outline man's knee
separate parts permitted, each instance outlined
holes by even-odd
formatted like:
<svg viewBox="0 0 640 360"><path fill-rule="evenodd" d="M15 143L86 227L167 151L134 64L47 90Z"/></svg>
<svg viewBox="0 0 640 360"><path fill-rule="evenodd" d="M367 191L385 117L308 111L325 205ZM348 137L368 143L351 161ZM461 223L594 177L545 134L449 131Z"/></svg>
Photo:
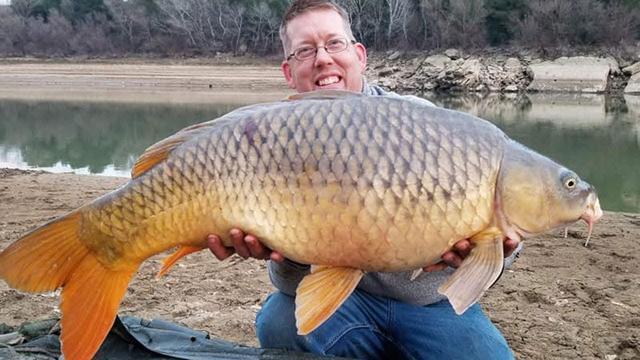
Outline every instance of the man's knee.
<svg viewBox="0 0 640 360"><path fill-rule="evenodd" d="M463 320L457 327L457 339L460 343L467 344L467 349L470 359L484 359L488 358L505 360L514 358L513 353L504 337L482 310L479 304L475 304L461 318Z"/></svg>
<svg viewBox="0 0 640 360"><path fill-rule="evenodd" d="M295 323L295 302L294 298L278 291L273 293L266 299L256 317L255 325L256 329L256 334L262 348L278 348L302 351L307 351L304 339L298 335Z"/></svg>
<svg viewBox="0 0 640 360"><path fill-rule="evenodd" d="M369 324L355 325L344 328L334 328L328 322L329 329L320 328L305 337L313 352L325 355L362 359L379 359L406 358L406 355L394 341L388 337L381 331Z"/></svg>

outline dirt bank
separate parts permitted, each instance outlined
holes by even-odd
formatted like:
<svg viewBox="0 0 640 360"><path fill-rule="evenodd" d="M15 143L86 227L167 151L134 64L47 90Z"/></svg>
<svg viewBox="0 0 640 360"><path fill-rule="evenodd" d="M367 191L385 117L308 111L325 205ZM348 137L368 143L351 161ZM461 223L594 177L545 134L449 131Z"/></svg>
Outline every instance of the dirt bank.
<svg viewBox="0 0 640 360"><path fill-rule="evenodd" d="M262 101L266 98L277 99L292 93L286 85L279 67L275 64L208 65L201 63L140 63L136 62L116 63L86 62L81 63L30 61L12 62L0 59L0 98L17 99L99 101L119 102L198 103L218 102L223 103L248 103Z"/></svg>
<svg viewBox="0 0 640 360"><path fill-rule="evenodd" d="M601 223L597 225L589 247L584 248L585 226L577 224L569 229L569 237L564 240L558 232L527 240L525 253L481 301L492 319L503 332L520 359L637 359L640 355L640 241L640 214L607 213ZM160 280L153 278L160 267L160 256L144 263L131 285L121 308L121 313L150 318L162 318L209 331L212 335L247 344L256 345L253 321L262 301L272 289L262 262L242 260L236 257L224 262L218 262L208 253L202 252L185 258L167 277ZM0 248L4 248L26 231L125 183L125 179L0 169ZM24 321L51 316L58 313L58 296L50 294L28 295L9 289L3 281L0 285L0 323L16 325Z"/></svg>

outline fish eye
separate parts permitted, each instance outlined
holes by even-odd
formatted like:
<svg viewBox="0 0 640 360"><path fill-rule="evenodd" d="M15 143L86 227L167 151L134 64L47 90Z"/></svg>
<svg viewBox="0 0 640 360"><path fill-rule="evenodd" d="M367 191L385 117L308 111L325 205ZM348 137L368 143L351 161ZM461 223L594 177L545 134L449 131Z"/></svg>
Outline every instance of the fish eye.
<svg viewBox="0 0 640 360"><path fill-rule="evenodd" d="M577 184L577 180L575 178L571 177L567 179L566 179L564 184L567 189L571 189L575 188L576 184Z"/></svg>
<svg viewBox="0 0 640 360"><path fill-rule="evenodd" d="M569 171L565 171L561 176L561 181L565 189L569 190L570 191L574 189L578 186L580 180L578 176L573 172Z"/></svg>

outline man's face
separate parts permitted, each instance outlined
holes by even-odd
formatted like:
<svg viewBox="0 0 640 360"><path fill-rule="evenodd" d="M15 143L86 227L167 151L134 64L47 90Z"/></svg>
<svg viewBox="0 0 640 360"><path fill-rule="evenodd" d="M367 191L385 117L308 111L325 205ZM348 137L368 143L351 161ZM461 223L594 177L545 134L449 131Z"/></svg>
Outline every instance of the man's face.
<svg viewBox="0 0 640 360"><path fill-rule="evenodd" d="M301 61L293 57L288 62L285 58L281 66L289 87L300 93L324 89L332 89L349 90L357 92L362 92L363 74L366 64L366 50L361 43L351 44L344 51L330 54L326 52L324 48L319 48L315 57ZM303 46L319 47L325 45L327 41L337 38L344 38L351 40L345 31L343 20L337 12L329 9L318 9L304 13L289 21L286 31L289 39L290 48L286 50L290 53Z"/></svg>

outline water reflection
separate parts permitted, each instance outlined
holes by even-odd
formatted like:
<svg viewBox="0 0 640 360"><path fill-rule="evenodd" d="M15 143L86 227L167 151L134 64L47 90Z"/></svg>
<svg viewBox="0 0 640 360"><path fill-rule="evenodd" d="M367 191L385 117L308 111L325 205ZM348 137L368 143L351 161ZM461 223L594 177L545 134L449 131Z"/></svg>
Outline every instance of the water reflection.
<svg viewBox="0 0 640 360"><path fill-rule="evenodd" d="M126 176L137 156L149 145L191 124L215 118L239 106L240 105L191 105L125 104L92 103L82 102L41 102L0 100L0 166L5 166L39 168L56 172L80 169L79 173L101 174Z"/></svg>
<svg viewBox="0 0 640 360"><path fill-rule="evenodd" d="M575 170L598 188L603 207L609 210L640 212L640 97L609 98L595 95L534 95L525 96L466 96L448 97L427 95L439 105L471 113L494 122L513 138ZM0 167L43 168L49 170L127 176L137 156L149 145L190 124L215 118L241 105L197 104L168 105L125 103L53 102L0 100Z"/></svg>

